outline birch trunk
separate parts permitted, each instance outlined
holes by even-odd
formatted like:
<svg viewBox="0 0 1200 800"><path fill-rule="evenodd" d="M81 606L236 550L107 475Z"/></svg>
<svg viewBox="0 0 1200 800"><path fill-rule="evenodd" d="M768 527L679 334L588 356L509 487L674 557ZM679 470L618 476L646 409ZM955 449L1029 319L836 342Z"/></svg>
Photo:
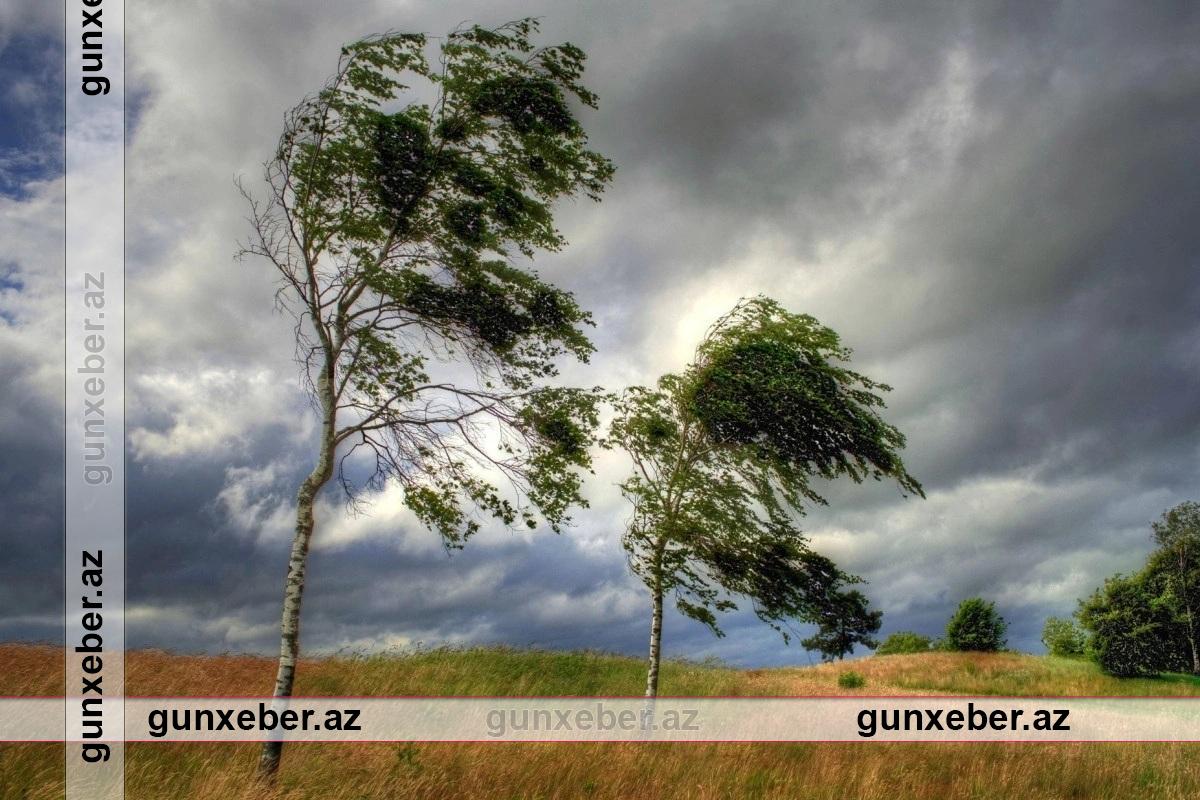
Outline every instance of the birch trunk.
<svg viewBox="0 0 1200 800"><path fill-rule="evenodd" d="M661 637L663 610L663 596L661 577L653 588L653 609L649 650L649 661L645 697L650 698L657 697L658 689L659 670L661 657Z"/></svg>
<svg viewBox="0 0 1200 800"><path fill-rule="evenodd" d="M651 585L653 608L650 638L648 670L645 697L650 700L657 696L660 663L661 659L661 643L664 585L663 564L667 543L666 535L659 533L655 543L652 563L653 581Z"/></svg>
<svg viewBox="0 0 1200 800"><path fill-rule="evenodd" d="M1200 675L1200 651L1198 653L1194 619L1192 609L1190 603L1186 607L1186 612L1188 629L1188 633L1187 637L1190 647L1192 659L1192 674L1196 675Z"/></svg>
<svg viewBox="0 0 1200 800"><path fill-rule="evenodd" d="M1187 590L1187 563L1183 548L1179 546L1178 551L1180 582L1180 592L1185 599L1185 608L1187 624L1187 637L1191 652L1193 674L1200 675L1200 653L1197 649L1196 628L1190 596Z"/></svg>
<svg viewBox="0 0 1200 800"><path fill-rule="evenodd" d="M297 494L297 517L284 591L279 658L273 696L278 699L292 696L299 645L300 614L309 550L314 528L314 503L319 490L332 478L335 446L335 411L331 380L326 369L317 383L322 407L322 429L319 453L315 467L302 483ZM279 768L283 743L279 741L263 742L258 769L259 776L270 780Z"/></svg>

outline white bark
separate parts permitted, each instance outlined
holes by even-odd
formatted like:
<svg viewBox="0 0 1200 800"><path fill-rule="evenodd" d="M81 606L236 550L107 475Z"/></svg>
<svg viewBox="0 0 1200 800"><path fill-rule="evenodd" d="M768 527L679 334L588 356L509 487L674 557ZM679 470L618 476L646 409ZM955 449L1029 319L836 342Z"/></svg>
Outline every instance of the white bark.
<svg viewBox="0 0 1200 800"><path fill-rule="evenodd" d="M645 697L650 698L657 697L661 654L661 641L663 610L663 596L661 575L652 587L653 601L653 608L649 647L649 659Z"/></svg>
<svg viewBox="0 0 1200 800"><path fill-rule="evenodd" d="M324 370L318 382L318 391L322 405L322 435L317 462L312 471L302 483L297 493L297 518L285 585L281 625L280 653L273 696L279 699L292 696L299 645L300 615L309 550L314 528L314 504L317 494L333 475L335 443L335 405L329 371ZM258 770L260 776L270 778L278 770L282 752L282 741L269 741L263 743Z"/></svg>
<svg viewBox="0 0 1200 800"><path fill-rule="evenodd" d="M1186 580L1187 572L1187 564L1182 543L1176 545L1179 563L1179 591L1184 599L1187 634L1192 660L1192 673L1200 676L1200 652L1197 648L1196 626Z"/></svg>
<svg viewBox="0 0 1200 800"><path fill-rule="evenodd" d="M648 669L645 696L649 699L657 696L661 655L661 641L663 614L663 600L664 588L663 561L666 545L666 538L660 534L656 544L652 563L653 579L651 586L653 609L650 636Z"/></svg>

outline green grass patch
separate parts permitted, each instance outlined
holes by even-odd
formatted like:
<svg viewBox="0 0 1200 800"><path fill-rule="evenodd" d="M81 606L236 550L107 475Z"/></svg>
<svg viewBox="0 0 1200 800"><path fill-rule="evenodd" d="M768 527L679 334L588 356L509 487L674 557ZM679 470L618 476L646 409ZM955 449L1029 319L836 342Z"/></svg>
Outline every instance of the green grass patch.
<svg viewBox="0 0 1200 800"><path fill-rule="evenodd" d="M866 683L865 677L860 673L853 671L848 671L838 674L837 683L840 688L851 689L862 688Z"/></svg>
<svg viewBox="0 0 1200 800"><path fill-rule="evenodd" d="M1200 676L1169 674L1154 678L1117 678L1104 674L1094 662L1079 659L1007 653L999 657L974 659L971 654L962 654L961 660L934 668L922 668L922 656L911 656L904 669L893 672L888 681L897 688L963 694L1009 696L1123 696L1192 695L1200 694Z"/></svg>
<svg viewBox="0 0 1200 800"><path fill-rule="evenodd" d="M594 651L519 650L501 647L443 648L369 655L340 655L321 660L315 669L298 669L297 694L336 695L432 696L439 695L478 696L638 696L644 691L646 666L644 660ZM672 694L703 696L738 694L745 680L738 670L706 662L667 660L661 665L661 683Z"/></svg>

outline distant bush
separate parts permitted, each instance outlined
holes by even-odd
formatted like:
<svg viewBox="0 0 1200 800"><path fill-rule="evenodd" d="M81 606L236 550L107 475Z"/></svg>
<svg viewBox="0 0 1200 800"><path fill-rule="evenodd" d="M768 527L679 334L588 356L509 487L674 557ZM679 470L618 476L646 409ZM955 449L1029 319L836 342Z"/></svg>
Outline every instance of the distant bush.
<svg viewBox="0 0 1200 800"><path fill-rule="evenodd" d="M1072 658L1079 658L1086 655L1088 644L1088 637L1086 633L1074 620L1056 617L1048 617L1044 624L1041 640L1050 655L1054 656Z"/></svg>
<svg viewBox="0 0 1200 800"><path fill-rule="evenodd" d="M931 638L911 631L900 631L889 635L875 651L877 655L888 655L926 652L934 648Z"/></svg>
<svg viewBox="0 0 1200 800"><path fill-rule="evenodd" d="M949 622L946 631L946 641L949 649L957 651L995 651L1003 649L1006 643L1005 635L1008 625L995 609L994 603L975 597L963 601Z"/></svg>
<svg viewBox="0 0 1200 800"><path fill-rule="evenodd" d="M839 687L848 689L859 688L865 686L866 681L864 676L854 671L847 671L839 674L837 681Z"/></svg>

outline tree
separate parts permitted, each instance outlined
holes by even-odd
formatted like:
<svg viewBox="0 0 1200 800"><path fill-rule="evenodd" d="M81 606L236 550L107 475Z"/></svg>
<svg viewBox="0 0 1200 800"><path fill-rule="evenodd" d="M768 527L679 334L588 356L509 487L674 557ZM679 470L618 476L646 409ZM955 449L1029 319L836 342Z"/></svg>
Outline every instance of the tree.
<svg viewBox="0 0 1200 800"><path fill-rule="evenodd" d="M1090 650L1104 671L1117 676L1154 675L1166 671L1190 671L1200 675L1200 658L1197 641L1200 609L1200 504L1188 501L1168 510L1152 524L1154 540L1158 546L1138 573L1129 576L1115 575L1089 597L1081 601L1077 616L1082 626L1091 634Z"/></svg>
<svg viewBox="0 0 1200 800"><path fill-rule="evenodd" d="M1087 635L1074 620L1056 617L1048 617L1044 624L1041 640L1050 655L1067 658L1079 658L1086 655L1089 643Z"/></svg>
<svg viewBox="0 0 1200 800"><path fill-rule="evenodd" d="M934 648L934 644L930 637L908 631L901 631L890 634L875 651L875 655L890 655L926 652Z"/></svg>
<svg viewBox="0 0 1200 800"><path fill-rule="evenodd" d="M859 590L836 590L831 595L829 603L819 611L818 632L800 643L807 649L820 652L824 661L841 660L853 651L855 646L860 644L869 649L877 647L878 643L873 637L881 628L883 612L878 610L870 611L868 598Z"/></svg>
<svg viewBox="0 0 1200 800"><path fill-rule="evenodd" d="M1160 549L1150 557L1150 569L1163 576L1162 599L1175 620L1181 627L1188 644L1192 674L1200 674L1200 652L1198 648L1198 623L1197 616L1200 612L1200 504L1188 500L1163 513L1159 520L1152 523L1154 538Z"/></svg>
<svg viewBox="0 0 1200 800"><path fill-rule="evenodd" d="M542 519L557 531L580 500L580 473L589 467L588 443L597 420L594 392L546 386L561 355L586 360L592 348L583 328L591 321L574 299L513 260L565 244L553 223L552 204L556 198L582 194L596 200L614 171L609 161L591 150L571 104L594 106L597 98L580 84L585 54L571 44L534 48L535 21L522 19L491 30L478 27L456 30L442 40L436 66L426 60L424 35L388 33L345 46L331 82L289 112L275 155L265 166L266 199L247 193L255 235L243 252L267 259L281 275L278 303L294 314L297 354L321 426L314 467L298 488L296 525L285 586L275 697L291 696L299 641L300 608L318 492L337 475L349 499L393 481L401 487L409 509L450 547L458 547L488 518L535 528ZM259 770L269 776L278 768L281 745L265 744ZM432 101L394 105L412 83L424 85ZM368 476L356 483L350 463Z"/></svg>
<svg viewBox="0 0 1200 800"><path fill-rule="evenodd" d="M905 441L901 433L878 416L886 387L843 367L850 355L833 332L809 316L791 313L762 296L743 300L712 326L699 346L694 361L683 373L663 375L655 388L633 387L621 394L606 443L626 450L633 461L634 472L620 487L634 509L623 540L631 567L651 591L652 613L646 696L657 695L664 595L673 592L678 610L721 635L715 614L736 607L734 596L749 599L757 615L782 633L789 618L818 623L822 597L846 580L831 561L811 552L793 520L807 502L825 502L812 485L813 477L894 478L904 491L922 494L920 484L906 471L898 454Z"/></svg>
<svg viewBox="0 0 1200 800"><path fill-rule="evenodd" d="M1109 674L1119 677L1152 676L1162 672L1182 668L1188 663L1178 625L1169 608L1158 600L1158 592L1148 572L1144 570L1132 576L1115 575L1111 577L1089 597L1081 601L1077 616L1082 627L1091 634L1091 651L1101 668Z"/></svg>
<svg viewBox="0 0 1200 800"><path fill-rule="evenodd" d="M948 649L956 651L975 651L988 652L1002 650L1006 644L1005 635L1008 623L996 612L994 603L985 601L981 598L975 597L962 601L946 627L946 642Z"/></svg>

